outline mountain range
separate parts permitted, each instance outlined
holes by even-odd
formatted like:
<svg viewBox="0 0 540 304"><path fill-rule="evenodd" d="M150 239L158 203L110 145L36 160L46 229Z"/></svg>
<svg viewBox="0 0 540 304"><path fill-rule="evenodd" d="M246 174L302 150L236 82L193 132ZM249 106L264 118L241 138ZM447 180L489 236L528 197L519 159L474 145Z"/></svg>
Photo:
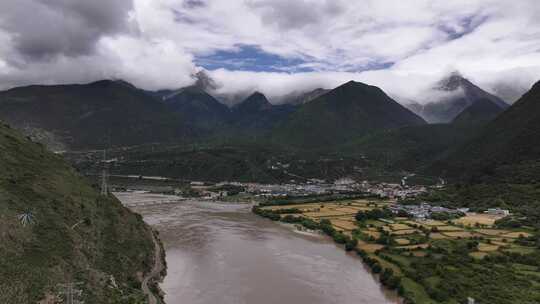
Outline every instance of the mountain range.
<svg viewBox="0 0 540 304"><path fill-rule="evenodd" d="M25 132L34 139L43 141L57 150L74 149L90 149L150 144L169 144L205 142L238 143L249 141L297 149L341 150L374 155L373 151L389 150L394 152L396 162L415 158L409 164L425 164L428 159L434 160L474 134L476 130L502 113L509 106L495 96L484 91L456 72L434 85L435 91L446 97L428 104L420 111L413 106L408 107L418 112L419 116L398 103L377 87L351 81L331 90L317 89L300 94L295 93L284 104L274 105L261 92L255 92L230 108L208 93L217 87L210 78L200 74L192 86L174 90L144 91L126 82L107 80L80 85L36 86L22 87L0 92L0 118ZM420 116L433 121L433 117L449 122L447 126L436 127L428 124Z"/></svg>
<svg viewBox="0 0 540 304"><path fill-rule="evenodd" d="M15 127L34 130L38 133L52 134L48 138L52 138L55 142L72 149L97 148L107 147L112 144L125 146L153 142L178 142L197 136L195 129L187 123L187 119L180 114L171 112L165 104L156 102L154 98L131 85L121 81L104 80L88 84L76 85L31 86L16 88L0 93L0 118Z"/></svg>
<svg viewBox="0 0 540 304"><path fill-rule="evenodd" d="M359 83L351 82L330 91L322 89L307 92L297 98L293 104L273 105L262 93L256 92L230 108L220 102L206 91L207 84L195 83L194 85L176 90L165 90L154 92L143 91L124 81L104 80L87 84L20 87L0 93L0 118L37 139L41 139L56 150L73 149L92 149L110 146L125 146L154 143L171 143L192 142L209 138L271 138L294 144L298 141L293 137L309 136L311 128L331 139L341 141L380 128L390 128L403 125L424 123L421 119L391 99L380 89ZM291 132L287 132L286 128L292 128Z"/></svg>

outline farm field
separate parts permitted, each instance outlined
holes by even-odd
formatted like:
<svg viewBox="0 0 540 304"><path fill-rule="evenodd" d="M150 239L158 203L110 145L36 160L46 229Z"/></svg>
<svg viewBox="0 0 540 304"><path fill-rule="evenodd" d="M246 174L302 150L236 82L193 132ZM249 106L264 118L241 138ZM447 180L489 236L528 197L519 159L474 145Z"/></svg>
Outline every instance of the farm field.
<svg viewBox="0 0 540 304"><path fill-rule="evenodd" d="M297 213L289 215L307 219L316 223L327 221L335 232L355 241L355 249L371 267L374 263L378 265L377 271L388 271L400 279L405 296L415 303L425 303L420 301L427 298L432 299L428 303L457 303L443 300L436 301L433 297L444 298L444 292L435 294L435 290L444 290L447 286L443 284L446 275L459 275L463 283L462 290L483 283L471 283L473 279L481 282L490 281L491 277L482 277L482 273L488 273L476 263L493 263L489 257L496 258L507 254L530 255L539 251L533 247L528 246L521 241L533 236L533 232L530 228L514 229L498 229L494 223L500 216L469 213L464 217L448 221L428 220L421 221L403 217L369 218L363 217L361 221L356 220L357 213L372 214L371 211L381 210L390 205L389 201L352 200L350 201L331 202L262 207L268 211L283 211L294 209ZM540 297L540 268L536 267L527 270L526 274L511 267L503 267L493 264L489 271L505 272L501 276L514 278L499 289L504 291L507 285L515 284L514 289L526 285L537 287L531 291ZM482 271L461 276L477 266ZM437 272L439 276L433 277L435 269L446 269L447 272ZM484 294L484 289L475 290L478 297ZM427 276L424 280L416 281L423 275ZM282 219L288 213L280 213ZM460 263L452 262L458 258Z"/></svg>

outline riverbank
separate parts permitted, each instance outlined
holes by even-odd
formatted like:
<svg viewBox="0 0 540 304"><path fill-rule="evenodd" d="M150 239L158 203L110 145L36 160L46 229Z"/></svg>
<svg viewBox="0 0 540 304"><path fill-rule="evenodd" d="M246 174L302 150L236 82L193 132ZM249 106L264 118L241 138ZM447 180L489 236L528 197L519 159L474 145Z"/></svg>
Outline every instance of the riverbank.
<svg viewBox="0 0 540 304"><path fill-rule="evenodd" d="M143 278L141 285L141 289L144 294L148 299L148 304L159 304L163 303L163 292L159 287L159 283L162 282L166 275L166 271L167 269L165 259L166 254L162 243L158 235L158 231L152 231L152 239L154 246L154 262L151 269Z"/></svg>
<svg viewBox="0 0 540 304"><path fill-rule="evenodd" d="M399 277L394 274L394 269L381 266L381 262L377 259L375 259L358 246L358 241L355 236L334 225L330 220L321 218L317 221L303 216L301 206L305 206L308 208L317 208L309 211L314 211L324 208L323 202L315 205L308 203L304 205L300 204L279 206L274 209L271 207L262 208L258 206L252 207L252 212L264 218L283 223L289 227L293 227L301 233L316 234L318 230L321 235L325 235L329 237L344 250L348 252L355 251L362 261L368 267L373 275L378 279L382 286L392 292L403 296L404 290L401 284ZM336 204L344 209L351 209L349 205L345 205L341 202ZM333 210L329 210L327 214L343 216L344 214L337 213ZM405 298L401 298L398 302L408 303L409 299ZM344 225L352 225L348 223Z"/></svg>

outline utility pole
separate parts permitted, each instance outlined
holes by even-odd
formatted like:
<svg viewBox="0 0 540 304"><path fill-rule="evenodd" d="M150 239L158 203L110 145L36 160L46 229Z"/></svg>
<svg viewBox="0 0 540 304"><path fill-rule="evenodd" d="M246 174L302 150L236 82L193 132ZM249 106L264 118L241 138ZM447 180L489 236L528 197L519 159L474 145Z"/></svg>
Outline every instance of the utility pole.
<svg viewBox="0 0 540 304"><path fill-rule="evenodd" d="M107 166L106 153L106 149L104 149L103 154L103 165L101 179L101 195L106 196L108 195L107 173Z"/></svg>
<svg viewBox="0 0 540 304"><path fill-rule="evenodd" d="M59 289L60 287L60 292L59 292L64 298L66 304L84 304L84 301L80 300L79 300L82 295L82 290L77 287L83 283L81 282L70 282L68 283L62 284L58 284Z"/></svg>

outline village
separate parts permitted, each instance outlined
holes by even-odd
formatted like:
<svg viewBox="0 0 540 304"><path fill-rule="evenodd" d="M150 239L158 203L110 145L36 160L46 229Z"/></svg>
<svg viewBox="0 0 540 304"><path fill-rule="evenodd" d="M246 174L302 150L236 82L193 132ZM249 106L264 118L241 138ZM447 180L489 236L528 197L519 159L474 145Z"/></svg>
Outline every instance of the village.
<svg viewBox="0 0 540 304"><path fill-rule="evenodd" d="M332 182L316 179L311 179L304 183L271 184L249 183L233 182L207 183L194 181L190 183L190 187L194 190L198 191L201 197L209 199L217 199L229 196L229 191L215 191L215 189L225 189L228 187L234 187L242 190L241 192L251 195L256 198L269 199L289 197L295 197L318 196L333 194L347 194L360 193L367 194L382 198L397 199L413 198L428 191L428 187L420 185L410 186L403 183L379 183L366 181L358 182L350 178L342 178ZM176 190L179 194L180 190ZM236 190L232 193L236 194Z"/></svg>

